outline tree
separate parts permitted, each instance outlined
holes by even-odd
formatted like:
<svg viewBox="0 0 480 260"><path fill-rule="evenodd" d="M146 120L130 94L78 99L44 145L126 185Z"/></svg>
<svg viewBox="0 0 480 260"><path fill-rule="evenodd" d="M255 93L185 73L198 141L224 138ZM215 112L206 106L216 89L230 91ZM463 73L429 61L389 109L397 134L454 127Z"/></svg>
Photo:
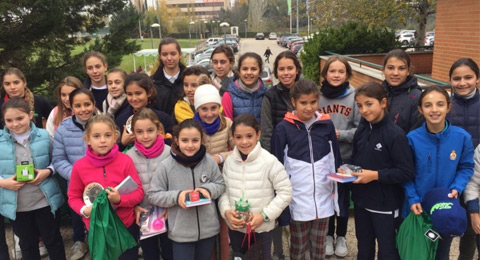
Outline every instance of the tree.
<svg viewBox="0 0 480 260"><path fill-rule="evenodd" d="M387 27L394 28L405 23L405 17L402 11L408 8L406 4L409 0L399 0L395 1L389 0L357 0L353 1L349 0L319 0L310 2L310 17L314 18L315 22L319 27L323 27L327 26L337 28L347 21L358 22L366 24L369 28L378 27Z"/></svg>
<svg viewBox="0 0 480 260"><path fill-rule="evenodd" d="M105 27L107 18L113 15L110 25L110 35L99 41L100 48L110 60L110 66L118 66L119 59L115 57L121 53L131 53L133 46L127 43L127 37L122 36L122 29L127 36L137 24L138 20L132 25L114 25L121 21L114 18L125 6L128 0L85 0L81 1L73 0L2 0L0 4L0 69L12 66L20 68L26 76L29 87L37 93L43 89L43 94L49 94L53 86L57 84L60 79L67 75L81 76L82 67L79 61L85 50L72 56L72 51L79 46L83 46L90 41L90 37L77 37L80 32L84 34L92 34ZM133 22L132 18L127 20Z"/></svg>
<svg viewBox="0 0 480 260"><path fill-rule="evenodd" d="M419 0L410 2L411 7L414 21L418 23L416 38L416 43L421 46L424 45L427 21L428 17L436 13L436 0Z"/></svg>

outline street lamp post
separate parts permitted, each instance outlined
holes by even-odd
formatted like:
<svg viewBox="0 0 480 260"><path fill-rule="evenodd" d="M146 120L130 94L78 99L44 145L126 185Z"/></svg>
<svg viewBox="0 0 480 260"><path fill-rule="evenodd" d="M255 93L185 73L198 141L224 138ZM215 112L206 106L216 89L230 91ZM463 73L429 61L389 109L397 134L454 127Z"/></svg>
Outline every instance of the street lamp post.
<svg viewBox="0 0 480 260"><path fill-rule="evenodd" d="M299 9L298 0L296 0L296 31L298 35L299 32Z"/></svg>
<svg viewBox="0 0 480 260"><path fill-rule="evenodd" d="M159 38L161 38L160 24L156 23L153 24L149 27L154 28L159 28Z"/></svg>
<svg viewBox="0 0 480 260"><path fill-rule="evenodd" d="M204 21L205 31L204 39L207 39L207 34L208 30L207 23L209 23L205 20L204 19L203 23Z"/></svg>
<svg viewBox="0 0 480 260"><path fill-rule="evenodd" d="M189 32L190 46L191 48L191 25L194 25L196 23L193 21L192 20L189 24Z"/></svg>
<svg viewBox="0 0 480 260"><path fill-rule="evenodd" d="M245 24L245 38L247 38L247 19L244 20Z"/></svg>
<svg viewBox="0 0 480 260"><path fill-rule="evenodd" d="M152 27L150 26L149 30L150 28L150 33L151 45L152 50L154 47L153 40Z"/></svg>
<svg viewBox="0 0 480 260"><path fill-rule="evenodd" d="M226 31L227 27L231 26L226 22L224 22L220 24L220 28L221 27L223 28L224 36L224 41L226 44Z"/></svg>

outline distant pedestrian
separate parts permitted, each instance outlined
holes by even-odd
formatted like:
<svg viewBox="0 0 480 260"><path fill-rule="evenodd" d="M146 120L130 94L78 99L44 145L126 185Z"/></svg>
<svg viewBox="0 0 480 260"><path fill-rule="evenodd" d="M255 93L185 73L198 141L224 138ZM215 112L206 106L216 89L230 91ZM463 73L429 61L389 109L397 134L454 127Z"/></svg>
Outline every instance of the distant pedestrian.
<svg viewBox="0 0 480 260"><path fill-rule="evenodd" d="M271 54L272 56L272 53L269 47L268 46L264 54L265 58L266 56L265 62L269 63L269 58Z"/></svg>

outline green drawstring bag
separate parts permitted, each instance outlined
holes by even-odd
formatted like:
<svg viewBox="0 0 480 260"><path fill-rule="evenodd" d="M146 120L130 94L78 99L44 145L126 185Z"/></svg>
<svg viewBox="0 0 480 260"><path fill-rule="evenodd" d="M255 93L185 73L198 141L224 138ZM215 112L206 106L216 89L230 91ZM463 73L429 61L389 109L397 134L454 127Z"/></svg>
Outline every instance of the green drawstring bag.
<svg viewBox="0 0 480 260"><path fill-rule="evenodd" d="M432 224L429 216L424 212L420 215L416 215L411 211L402 223L396 238L396 244L399 254L401 260L435 260L437 246L439 237L438 234L433 231Z"/></svg>
<svg viewBox="0 0 480 260"><path fill-rule="evenodd" d="M131 248L135 247L137 243L134 237L132 236L111 206L104 189L94 201L91 213L90 226L88 237L89 247L91 258L93 260L113 260L118 258L122 253Z"/></svg>

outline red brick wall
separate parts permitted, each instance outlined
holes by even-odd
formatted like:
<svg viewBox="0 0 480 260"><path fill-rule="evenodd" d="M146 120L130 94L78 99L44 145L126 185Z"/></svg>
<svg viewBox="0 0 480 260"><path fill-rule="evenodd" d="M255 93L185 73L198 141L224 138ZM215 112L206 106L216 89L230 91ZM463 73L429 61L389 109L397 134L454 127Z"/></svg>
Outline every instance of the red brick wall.
<svg viewBox="0 0 480 260"><path fill-rule="evenodd" d="M448 74L450 67L458 58L467 57L471 58L480 64L480 0L437 0L435 39L432 72L432 78L449 82Z"/></svg>
<svg viewBox="0 0 480 260"><path fill-rule="evenodd" d="M424 51L420 52L414 52L416 53L410 52L408 53L411 59L411 64L414 69L414 73L419 74L430 74L432 69L433 54L432 51ZM383 62L386 54L382 53L383 54L359 54L349 55L350 57L370 62L383 66Z"/></svg>

